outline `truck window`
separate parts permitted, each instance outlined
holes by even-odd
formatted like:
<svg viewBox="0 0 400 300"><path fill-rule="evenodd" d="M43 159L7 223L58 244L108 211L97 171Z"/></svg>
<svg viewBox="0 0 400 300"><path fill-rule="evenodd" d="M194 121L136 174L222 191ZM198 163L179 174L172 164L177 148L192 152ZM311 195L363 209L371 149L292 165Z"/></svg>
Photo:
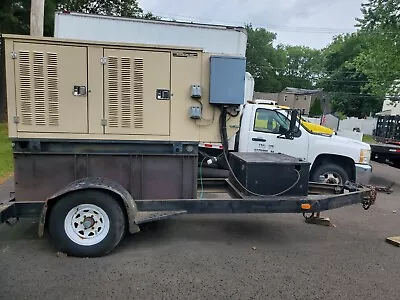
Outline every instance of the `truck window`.
<svg viewBox="0 0 400 300"><path fill-rule="evenodd" d="M289 129L290 122L284 115L279 113L274 110L271 110L258 108L256 111L255 120L253 128L254 131L263 132L268 133L279 134Z"/></svg>

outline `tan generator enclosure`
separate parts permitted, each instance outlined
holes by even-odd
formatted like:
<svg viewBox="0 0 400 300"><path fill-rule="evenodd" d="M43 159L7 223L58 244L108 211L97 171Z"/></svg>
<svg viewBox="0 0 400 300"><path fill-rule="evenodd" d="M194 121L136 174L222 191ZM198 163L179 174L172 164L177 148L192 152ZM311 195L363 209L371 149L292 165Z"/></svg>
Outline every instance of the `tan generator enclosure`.
<svg viewBox="0 0 400 300"><path fill-rule="evenodd" d="M202 49L165 47L142 45L100 43L14 35L3 35L9 131L10 138L49 138L135 140L191 141L220 142L219 125L220 110L211 104L209 99L210 77L210 53L204 53ZM239 126L239 117L230 116L227 122L228 136L232 136ZM197 115L197 109L201 109L201 116Z"/></svg>

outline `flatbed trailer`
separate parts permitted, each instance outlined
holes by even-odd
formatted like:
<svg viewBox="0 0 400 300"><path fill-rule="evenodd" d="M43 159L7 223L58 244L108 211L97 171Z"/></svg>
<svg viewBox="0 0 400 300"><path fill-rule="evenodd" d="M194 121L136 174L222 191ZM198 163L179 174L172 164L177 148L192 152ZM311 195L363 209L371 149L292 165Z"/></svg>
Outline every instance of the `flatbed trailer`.
<svg viewBox="0 0 400 300"><path fill-rule="evenodd" d="M135 219L135 224L142 224L163 218L181 214L237 214L260 213L317 213L350 205L361 204L367 210L374 203L375 198L370 188L348 184L341 186L317 183L309 183L309 195L305 197L292 196L250 197L243 195L227 178L205 178L199 181L198 195L204 194L202 198L194 199L176 199L134 200L138 210ZM46 205L46 201L18 201L14 197L8 202L0 203L1 223L5 223L12 218L31 218L40 217ZM90 189L94 179L85 178L74 182L71 186L80 185L82 189ZM97 180L105 180L98 177Z"/></svg>
<svg viewBox="0 0 400 300"><path fill-rule="evenodd" d="M247 214L256 213L260 214L273 213L301 213L307 221L318 221L321 212L359 203L367 211L376 199L376 192L370 187L365 187L349 183L343 186L315 183L309 183L309 195L305 197L293 196L249 197L244 195L226 178L204 178L198 181L197 199L157 199L135 200L130 207L125 207L128 211L133 208L134 214L127 213L129 226L128 232L132 234L140 231L140 225L151 222L184 214ZM47 226L46 218L48 207L48 201L21 201L13 198L8 202L0 204L0 223L10 223L10 219L33 218L38 218L38 233L41 238ZM90 189L97 190L100 182L106 183L122 193L126 192L122 186L103 178L83 178L72 183L66 189L74 189L83 195ZM98 256L105 255L119 244L117 243L105 250L100 248L93 251L87 251L78 247L63 249L67 254L75 256ZM113 205L119 205L116 201Z"/></svg>

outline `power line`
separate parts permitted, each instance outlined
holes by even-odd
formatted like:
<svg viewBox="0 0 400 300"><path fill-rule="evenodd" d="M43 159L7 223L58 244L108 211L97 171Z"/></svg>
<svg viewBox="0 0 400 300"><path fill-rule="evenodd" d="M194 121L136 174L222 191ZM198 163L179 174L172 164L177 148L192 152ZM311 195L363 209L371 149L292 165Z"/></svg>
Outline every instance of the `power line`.
<svg viewBox="0 0 400 300"><path fill-rule="evenodd" d="M336 71L328 71L312 69L303 68L303 70L305 70L309 72L319 73L326 74L358 74L362 74L361 72L357 71L344 71L340 70ZM388 74L386 73L393 74L400 74L400 70L398 71L387 71L381 70L383 71L375 71L368 73L371 74ZM286 71L284 70L293 71L299 71L299 69L288 68L284 68L272 67L269 69L277 70L281 70Z"/></svg>
<svg viewBox="0 0 400 300"><path fill-rule="evenodd" d="M371 94L363 94L347 92L329 91L331 92L325 91L325 93L330 94L350 95L355 97L356 96L360 98L365 98L363 97L372 98L383 98L383 96L378 96Z"/></svg>
<svg viewBox="0 0 400 300"><path fill-rule="evenodd" d="M217 25L234 26L242 27L246 24L250 24L254 27L269 29L277 31L288 32L297 32L329 34L335 34L352 33L357 31L359 29L357 27L349 28L340 28L318 27L287 26L280 25L274 24L267 24L247 22L236 22L225 20L220 20L216 23L215 20L208 18L197 18L181 15L174 15L153 11L151 11L152 14L159 17L163 19L172 20L178 20L186 22L200 23L204 23ZM399 34L400 30L398 31L391 31L385 30L379 29L381 30L374 30L364 31L363 34L379 34L386 33Z"/></svg>

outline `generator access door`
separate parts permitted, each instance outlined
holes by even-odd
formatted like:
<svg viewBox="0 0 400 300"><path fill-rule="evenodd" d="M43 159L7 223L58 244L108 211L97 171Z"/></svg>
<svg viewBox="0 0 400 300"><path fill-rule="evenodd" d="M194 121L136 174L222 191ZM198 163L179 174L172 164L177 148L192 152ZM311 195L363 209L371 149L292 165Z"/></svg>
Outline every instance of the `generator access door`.
<svg viewBox="0 0 400 300"><path fill-rule="evenodd" d="M53 45L28 42L15 42L14 46L15 60L14 58L16 88L17 128L18 132L57 133L88 133L87 114L87 47Z"/></svg>
<svg viewBox="0 0 400 300"><path fill-rule="evenodd" d="M104 82L105 132L107 134L151 135L164 136L169 136L170 132L170 51L165 51L104 49L105 58L104 73Z"/></svg>

